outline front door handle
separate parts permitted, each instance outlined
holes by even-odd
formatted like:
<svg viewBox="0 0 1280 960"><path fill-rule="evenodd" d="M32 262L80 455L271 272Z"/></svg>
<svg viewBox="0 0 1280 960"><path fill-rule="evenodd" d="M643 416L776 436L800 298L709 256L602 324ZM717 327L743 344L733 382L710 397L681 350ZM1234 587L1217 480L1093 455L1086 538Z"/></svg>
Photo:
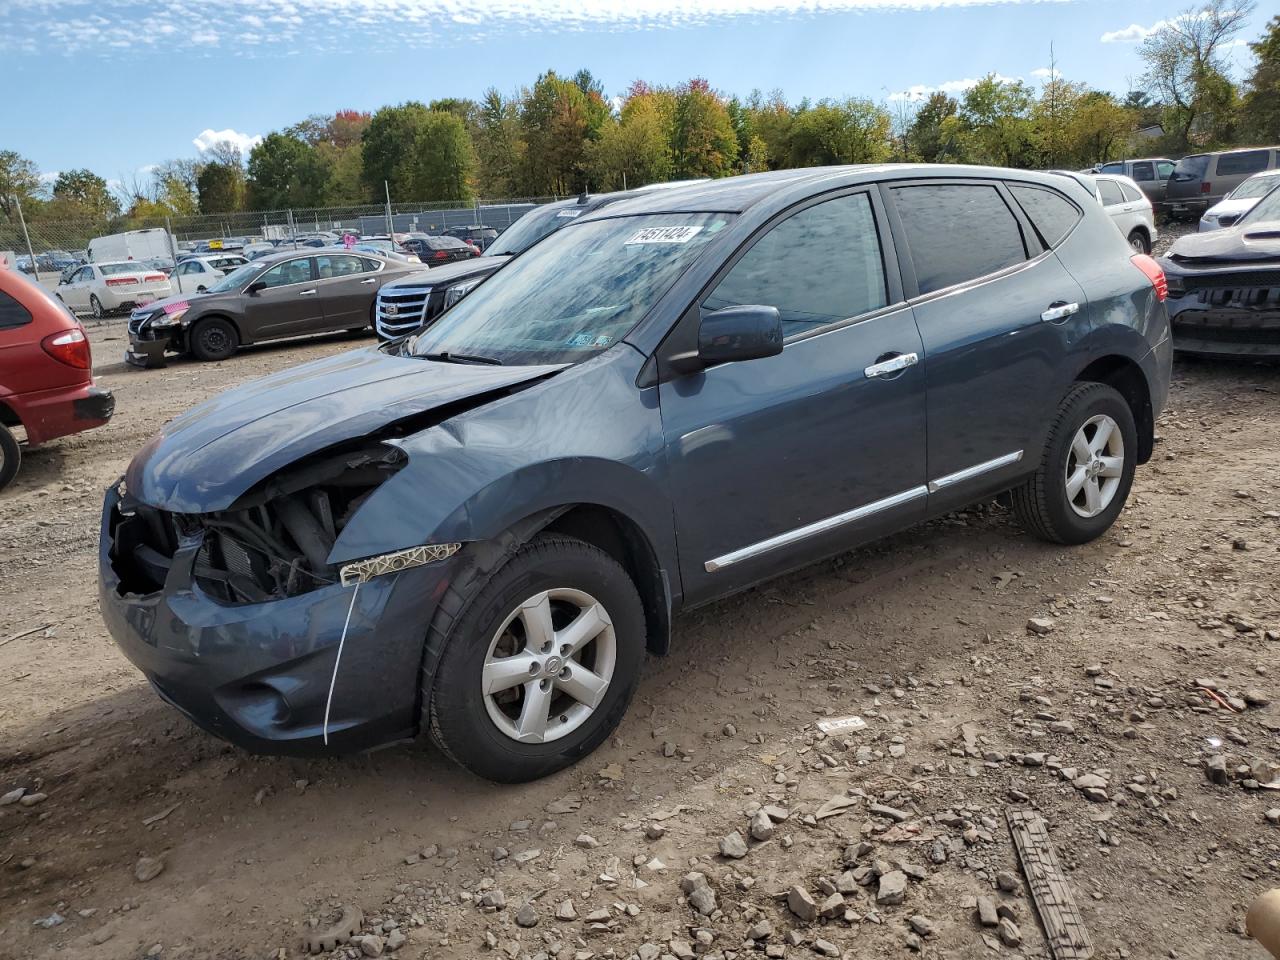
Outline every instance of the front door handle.
<svg viewBox="0 0 1280 960"><path fill-rule="evenodd" d="M867 379L886 378L905 370L917 364L919 359L916 352L892 354L865 368L864 373Z"/></svg>
<svg viewBox="0 0 1280 960"><path fill-rule="evenodd" d="M1041 314L1042 321L1050 323L1058 323L1077 313L1080 308L1078 303L1073 302L1057 301Z"/></svg>
<svg viewBox="0 0 1280 960"><path fill-rule="evenodd" d="M371 278L365 279L359 282L363 285L373 284L377 282L377 278Z"/></svg>
<svg viewBox="0 0 1280 960"><path fill-rule="evenodd" d="M302 296L311 296L316 295L317 291L316 289L310 289L302 291L297 295Z"/></svg>

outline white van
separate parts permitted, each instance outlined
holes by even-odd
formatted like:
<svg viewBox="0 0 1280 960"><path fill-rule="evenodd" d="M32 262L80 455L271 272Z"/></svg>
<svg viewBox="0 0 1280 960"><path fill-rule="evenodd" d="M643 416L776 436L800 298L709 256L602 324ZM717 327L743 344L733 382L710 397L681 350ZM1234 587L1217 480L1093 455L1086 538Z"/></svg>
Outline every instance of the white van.
<svg viewBox="0 0 1280 960"><path fill-rule="evenodd" d="M135 260L142 261L157 258L173 260L173 249L169 233L164 228L149 228L100 237L90 240L88 247L88 258L90 262L119 261Z"/></svg>

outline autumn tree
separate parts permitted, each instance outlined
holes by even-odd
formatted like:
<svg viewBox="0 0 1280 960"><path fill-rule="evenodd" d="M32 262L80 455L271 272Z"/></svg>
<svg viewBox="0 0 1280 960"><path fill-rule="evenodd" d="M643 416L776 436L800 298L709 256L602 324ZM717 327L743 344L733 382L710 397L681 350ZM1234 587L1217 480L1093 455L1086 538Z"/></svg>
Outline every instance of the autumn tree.
<svg viewBox="0 0 1280 960"><path fill-rule="evenodd" d="M489 88L477 106L473 138L476 156L479 187L482 195L493 197L513 197L521 191L522 162L524 147L521 132L519 102L505 98L495 89Z"/></svg>
<svg viewBox="0 0 1280 960"><path fill-rule="evenodd" d="M56 211L52 215L61 218L85 217L104 218L118 215L120 211L119 201L112 194L105 179L84 168L61 172L52 186L52 205Z"/></svg>
<svg viewBox="0 0 1280 960"><path fill-rule="evenodd" d="M244 172L243 167L219 162L210 162L202 168L197 179L197 189L199 209L202 214L228 213L243 209L246 191Z"/></svg>
<svg viewBox="0 0 1280 960"><path fill-rule="evenodd" d="M940 91L935 91L919 106L906 133L908 149L912 157L926 163L957 162L962 159L956 142L960 127L956 120L960 106L954 97Z"/></svg>
<svg viewBox="0 0 1280 960"><path fill-rule="evenodd" d="M1035 167L1039 160L1039 146L1032 114L1035 98L1033 90L1021 81L1004 81L992 74L982 79L965 93L958 112L963 150L971 162L1014 167Z"/></svg>
<svg viewBox="0 0 1280 960"><path fill-rule="evenodd" d="M677 179L726 176L736 172L739 150L737 137L724 102L710 87L705 79L696 78L676 88L671 144L674 175Z"/></svg>
<svg viewBox="0 0 1280 960"><path fill-rule="evenodd" d="M797 116L791 130L791 165L796 167L886 161L890 154L890 115L882 108L866 99L850 98L843 101L822 100Z"/></svg>
<svg viewBox="0 0 1280 960"><path fill-rule="evenodd" d="M40 188L40 181L38 169L32 161L11 150L0 150L0 210L6 218L16 217L15 198L19 204L25 205L35 198Z"/></svg>
<svg viewBox="0 0 1280 960"><path fill-rule="evenodd" d="M598 139L589 145L588 164L593 188L601 190L631 188L671 179L672 159L668 122L658 96L649 91L629 98L624 104L619 119L607 122Z"/></svg>
<svg viewBox="0 0 1280 960"><path fill-rule="evenodd" d="M1249 45L1256 60L1247 82L1241 110L1241 118L1245 136L1257 143L1280 143L1280 15L1271 19L1262 37Z"/></svg>

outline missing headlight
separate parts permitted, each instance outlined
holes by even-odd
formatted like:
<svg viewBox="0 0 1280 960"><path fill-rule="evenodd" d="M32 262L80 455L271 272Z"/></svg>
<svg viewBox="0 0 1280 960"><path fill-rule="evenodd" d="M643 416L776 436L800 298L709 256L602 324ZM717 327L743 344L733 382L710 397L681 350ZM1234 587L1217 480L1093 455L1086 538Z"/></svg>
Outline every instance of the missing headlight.
<svg viewBox="0 0 1280 960"><path fill-rule="evenodd" d="M327 452L292 465L241 497L232 509L195 518L204 529L204 540L195 562L195 579L208 594L225 603L251 603L298 595L339 581L339 571L326 562L334 543L366 498L408 461L401 449L379 442L365 442L349 450Z"/></svg>

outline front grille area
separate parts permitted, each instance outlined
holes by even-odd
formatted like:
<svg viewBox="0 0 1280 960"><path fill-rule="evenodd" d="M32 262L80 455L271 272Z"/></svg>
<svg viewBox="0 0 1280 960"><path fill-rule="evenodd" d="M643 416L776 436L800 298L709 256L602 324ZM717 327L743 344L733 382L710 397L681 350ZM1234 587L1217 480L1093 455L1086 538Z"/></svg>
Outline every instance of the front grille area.
<svg viewBox="0 0 1280 960"><path fill-rule="evenodd" d="M431 299L432 287L428 285L414 286L386 286L378 292L375 324L379 336L384 339L393 339L412 332L429 319L428 312Z"/></svg>
<svg viewBox="0 0 1280 960"><path fill-rule="evenodd" d="M143 323L147 317L153 312L154 308L148 304L148 306L137 308L131 312L128 324L128 332L132 335L136 335L141 331Z"/></svg>
<svg viewBox="0 0 1280 960"><path fill-rule="evenodd" d="M122 501L111 520L111 556L113 569L120 580L121 593L145 595L157 592L163 587L181 539L196 531L187 518L131 501Z"/></svg>
<svg viewBox="0 0 1280 960"><path fill-rule="evenodd" d="M1184 275L1179 278L1183 290L1190 292L1208 290L1232 290L1244 288L1265 288L1274 287L1280 289L1280 270L1256 270L1227 273L1218 273L1202 275Z"/></svg>

